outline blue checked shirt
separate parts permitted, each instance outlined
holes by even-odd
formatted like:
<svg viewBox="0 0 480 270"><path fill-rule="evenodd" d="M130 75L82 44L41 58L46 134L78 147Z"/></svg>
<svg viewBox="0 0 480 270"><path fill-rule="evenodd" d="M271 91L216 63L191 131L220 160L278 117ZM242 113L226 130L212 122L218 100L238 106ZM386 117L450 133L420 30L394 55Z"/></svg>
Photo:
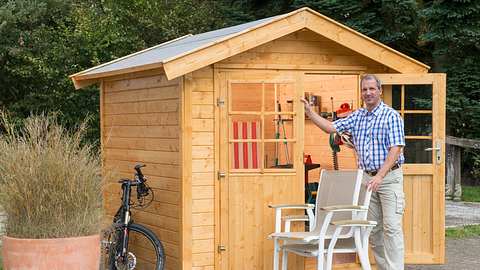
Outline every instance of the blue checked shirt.
<svg viewBox="0 0 480 270"><path fill-rule="evenodd" d="M405 146L404 126L403 121L398 112L382 102L370 112L365 108L361 108L345 118L334 121L333 124L338 133L347 131L351 133L358 157L358 167L366 171L376 171L380 169L386 158L390 147L395 146ZM404 163L404 157L402 152L397 161L399 165Z"/></svg>

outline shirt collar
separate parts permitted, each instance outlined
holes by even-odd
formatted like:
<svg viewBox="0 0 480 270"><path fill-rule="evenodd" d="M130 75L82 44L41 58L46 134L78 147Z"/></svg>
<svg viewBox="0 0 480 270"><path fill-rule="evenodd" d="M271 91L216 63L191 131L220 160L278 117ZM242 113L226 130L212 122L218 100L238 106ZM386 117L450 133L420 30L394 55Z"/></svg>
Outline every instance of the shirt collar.
<svg viewBox="0 0 480 270"><path fill-rule="evenodd" d="M363 108L364 115L369 115L370 113L377 117L385 105L383 101L382 101L370 112L365 108Z"/></svg>

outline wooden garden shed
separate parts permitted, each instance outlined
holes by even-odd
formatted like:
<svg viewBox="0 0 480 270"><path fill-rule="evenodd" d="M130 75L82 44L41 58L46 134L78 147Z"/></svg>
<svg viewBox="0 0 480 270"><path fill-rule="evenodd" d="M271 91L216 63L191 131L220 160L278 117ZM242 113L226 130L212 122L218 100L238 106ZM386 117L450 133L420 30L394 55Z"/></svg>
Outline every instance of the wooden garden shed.
<svg viewBox="0 0 480 270"><path fill-rule="evenodd" d="M134 163L146 163L145 173L155 191L155 201L148 209L134 212L134 219L153 229L166 246L167 269L272 269L273 242L266 237L274 230L273 211L266 206L272 203L304 203L305 153L323 168L332 168L331 154L327 137L306 118L299 98L306 94L316 97L318 112L329 112L345 102L355 109L360 107L359 85L360 75L367 73L377 74L383 83L385 102L400 112L405 121L406 140L404 174L407 207L404 218L407 263L437 264L444 262L444 205L445 75L428 73L429 67L308 8L301 8L290 13L196 35L188 35L75 74L71 77L77 89L100 82L100 106L102 157L105 170L115 170L125 177L131 176ZM339 168L344 169L356 167L354 152L342 149L339 155ZM116 185L107 188L106 207L110 215L119 200ZM358 269L354 259L337 257L337 267ZM293 257L289 262L296 265L294 269L312 268L314 262ZM309 182L318 180L318 169L307 171Z"/></svg>

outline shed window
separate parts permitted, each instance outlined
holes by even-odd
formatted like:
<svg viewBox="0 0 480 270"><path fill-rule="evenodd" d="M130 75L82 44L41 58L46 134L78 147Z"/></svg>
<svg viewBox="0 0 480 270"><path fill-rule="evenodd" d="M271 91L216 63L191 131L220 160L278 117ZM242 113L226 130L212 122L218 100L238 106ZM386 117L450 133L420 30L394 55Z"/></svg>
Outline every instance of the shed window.
<svg viewBox="0 0 480 270"><path fill-rule="evenodd" d="M229 132L229 145L230 167L231 171L242 172L263 172L294 169L294 156L296 137L295 131L296 121L296 115L294 111L294 98L295 91L293 83L285 82L230 82L228 110Z"/></svg>
<svg viewBox="0 0 480 270"><path fill-rule="evenodd" d="M406 163L432 163L432 151L425 151L425 149L432 147L432 85L385 85L384 89L391 92L391 104L394 109L398 110L404 120L405 127L406 145L404 150L404 154Z"/></svg>

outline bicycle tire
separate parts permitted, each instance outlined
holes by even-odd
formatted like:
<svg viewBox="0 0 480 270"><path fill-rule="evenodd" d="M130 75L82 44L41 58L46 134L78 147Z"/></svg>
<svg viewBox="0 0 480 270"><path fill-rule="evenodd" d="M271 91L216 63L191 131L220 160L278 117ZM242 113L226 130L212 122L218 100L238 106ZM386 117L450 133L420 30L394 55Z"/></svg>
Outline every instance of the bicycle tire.
<svg viewBox="0 0 480 270"><path fill-rule="evenodd" d="M117 250L121 248L122 244L117 240L122 239L123 233L120 226L113 227L108 234L109 247L107 250L105 266L107 270L127 270L136 269L141 270L146 269L163 270L165 265L165 255L163 245L156 235L149 229L139 224L129 224L129 248L128 246L129 260L128 265L117 262L115 254L117 254ZM144 257L142 251L146 249L150 250L147 253L152 254L152 249L154 256L157 256L153 262L151 257Z"/></svg>

